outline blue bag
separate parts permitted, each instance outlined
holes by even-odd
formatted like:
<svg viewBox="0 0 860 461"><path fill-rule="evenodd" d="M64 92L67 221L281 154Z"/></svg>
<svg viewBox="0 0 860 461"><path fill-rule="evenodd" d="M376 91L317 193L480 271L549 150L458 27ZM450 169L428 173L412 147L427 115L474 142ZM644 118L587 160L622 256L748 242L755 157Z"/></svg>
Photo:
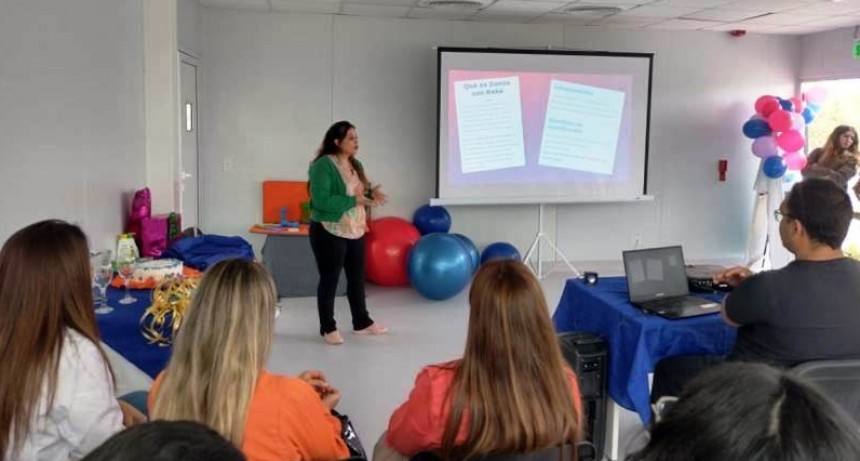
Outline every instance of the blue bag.
<svg viewBox="0 0 860 461"><path fill-rule="evenodd" d="M254 261L254 255L252 247L249 242L240 237L230 237L214 235L203 235L203 236L183 238L177 241L164 253L162 257L181 260L187 266L203 271L220 261L230 259L242 259L250 261Z"/></svg>

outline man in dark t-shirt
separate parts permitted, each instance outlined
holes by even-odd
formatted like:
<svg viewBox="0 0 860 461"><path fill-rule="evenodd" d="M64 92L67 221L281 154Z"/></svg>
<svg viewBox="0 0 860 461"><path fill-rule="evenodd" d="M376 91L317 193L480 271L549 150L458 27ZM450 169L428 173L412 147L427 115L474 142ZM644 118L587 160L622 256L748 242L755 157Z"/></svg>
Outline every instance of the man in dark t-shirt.
<svg viewBox="0 0 860 461"><path fill-rule="evenodd" d="M809 179L795 185L775 213L783 246L795 255L795 260L784 268L755 274L745 267L732 268L715 277L715 282L724 282L736 287L723 302L722 317L727 323L738 328L737 341L727 360L763 362L782 367L790 367L805 361L825 359L860 358L860 262L846 257L840 249L852 218L851 202L847 194L837 183L823 179ZM664 395L679 395L685 383L703 369L721 361L723 357L670 357L659 362L655 370L652 402Z"/></svg>

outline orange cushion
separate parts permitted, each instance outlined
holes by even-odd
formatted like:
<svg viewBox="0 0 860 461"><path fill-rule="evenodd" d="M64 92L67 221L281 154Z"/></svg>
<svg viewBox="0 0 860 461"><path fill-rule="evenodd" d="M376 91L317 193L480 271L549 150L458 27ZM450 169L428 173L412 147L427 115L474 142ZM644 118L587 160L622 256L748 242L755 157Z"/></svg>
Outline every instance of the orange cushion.
<svg viewBox="0 0 860 461"><path fill-rule="evenodd" d="M268 180L263 182L262 193L262 211L263 223L280 223L281 219L280 213L280 209L285 206L287 207L287 220L292 221L299 221L301 217L301 203L309 200L308 185L307 181L286 181Z"/></svg>

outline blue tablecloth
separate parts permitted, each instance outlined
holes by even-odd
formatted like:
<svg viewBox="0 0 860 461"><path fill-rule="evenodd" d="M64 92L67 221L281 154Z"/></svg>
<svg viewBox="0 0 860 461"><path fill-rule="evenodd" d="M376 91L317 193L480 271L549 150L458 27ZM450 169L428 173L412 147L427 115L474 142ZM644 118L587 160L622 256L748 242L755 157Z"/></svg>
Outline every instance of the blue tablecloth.
<svg viewBox="0 0 860 461"><path fill-rule="evenodd" d="M107 291L108 305L115 309L107 314L96 314L96 318L99 328L102 341L113 349L119 354L153 378L166 367L172 348L148 344L140 329L140 320L144 312L151 304L151 290L131 290L131 295L138 299L135 303L128 305L122 305L118 302L124 295L124 290L109 287Z"/></svg>
<svg viewBox="0 0 860 461"><path fill-rule="evenodd" d="M588 286L578 279L568 280L553 318L557 332L578 331L590 332L600 335L607 343L609 356L608 393L613 400L623 407L638 413L644 424L648 424L651 418L648 377L659 360L669 356L692 355L726 355L735 343L736 331L724 323L718 314L672 320L644 313L630 303L626 279L622 277L601 278L596 286ZM710 300L721 301L724 294L701 295Z"/></svg>

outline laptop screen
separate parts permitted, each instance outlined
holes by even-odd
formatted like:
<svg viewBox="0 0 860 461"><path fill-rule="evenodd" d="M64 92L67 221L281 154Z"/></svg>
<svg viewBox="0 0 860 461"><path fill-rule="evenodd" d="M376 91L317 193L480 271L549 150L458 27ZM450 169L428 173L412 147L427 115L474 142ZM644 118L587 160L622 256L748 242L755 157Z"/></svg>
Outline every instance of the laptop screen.
<svg viewBox="0 0 860 461"><path fill-rule="evenodd" d="M670 247L638 250L623 252L623 258L631 301L637 302L646 301L676 296L684 296L689 294L684 258L681 246L674 246Z"/></svg>

